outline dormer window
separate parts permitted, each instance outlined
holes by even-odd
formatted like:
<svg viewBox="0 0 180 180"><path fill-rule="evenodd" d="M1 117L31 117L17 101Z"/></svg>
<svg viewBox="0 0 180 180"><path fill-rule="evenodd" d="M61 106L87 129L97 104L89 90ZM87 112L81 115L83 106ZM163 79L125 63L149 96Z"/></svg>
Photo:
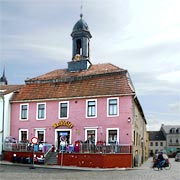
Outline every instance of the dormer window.
<svg viewBox="0 0 180 180"><path fill-rule="evenodd" d="M175 134L176 133L175 128L171 128L169 133L171 134Z"/></svg>
<svg viewBox="0 0 180 180"><path fill-rule="evenodd" d="M176 128L176 133L179 134L180 134L180 128L178 128L177 130Z"/></svg>

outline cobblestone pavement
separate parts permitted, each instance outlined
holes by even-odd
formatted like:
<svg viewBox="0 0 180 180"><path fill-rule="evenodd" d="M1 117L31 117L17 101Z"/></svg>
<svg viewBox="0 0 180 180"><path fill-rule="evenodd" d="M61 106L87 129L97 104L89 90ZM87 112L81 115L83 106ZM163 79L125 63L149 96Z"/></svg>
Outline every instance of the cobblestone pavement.
<svg viewBox="0 0 180 180"><path fill-rule="evenodd" d="M170 170L155 171L151 168L152 164L152 159L147 160L142 166L138 168L134 168L131 170L125 170L119 169L109 170L95 169L91 170L87 169L86 170L74 169L67 169L59 168L55 169L49 168L40 168L30 169L30 168L26 166L4 165L0 165L0 180L17 180L15 179L22 180L37 180L41 179L46 180L56 179L61 180L180 180L180 162L175 162L174 159L170 159L171 165L172 166Z"/></svg>

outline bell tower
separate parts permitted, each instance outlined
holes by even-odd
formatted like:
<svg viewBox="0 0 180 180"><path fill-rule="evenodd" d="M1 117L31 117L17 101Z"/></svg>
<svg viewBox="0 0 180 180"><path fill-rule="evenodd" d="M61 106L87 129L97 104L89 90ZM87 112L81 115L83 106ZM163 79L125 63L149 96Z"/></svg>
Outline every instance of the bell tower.
<svg viewBox="0 0 180 180"><path fill-rule="evenodd" d="M80 71L88 69L90 62L90 38L92 37L87 24L83 19L83 15L81 13L80 16L80 20L74 25L73 30L71 34L72 40L72 61L70 62L68 62L68 71Z"/></svg>

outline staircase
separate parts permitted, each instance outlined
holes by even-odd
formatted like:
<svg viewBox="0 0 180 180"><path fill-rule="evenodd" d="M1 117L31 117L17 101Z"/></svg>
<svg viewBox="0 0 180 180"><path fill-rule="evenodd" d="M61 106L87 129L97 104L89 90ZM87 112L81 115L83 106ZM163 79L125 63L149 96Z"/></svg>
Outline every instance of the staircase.
<svg viewBox="0 0 180 180"><path fill-rule="evenodd" d="M45 164L48 165L57 165L58 159L58 152L49 152L48 156L45 161Z"/></svg>

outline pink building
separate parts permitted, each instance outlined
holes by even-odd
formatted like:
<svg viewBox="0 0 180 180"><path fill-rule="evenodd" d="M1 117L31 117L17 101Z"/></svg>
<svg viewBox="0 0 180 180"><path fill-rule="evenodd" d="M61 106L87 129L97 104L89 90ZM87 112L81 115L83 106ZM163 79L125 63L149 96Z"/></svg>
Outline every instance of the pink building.
<svg viewBox="0 0 180 180"><path fill-rule="evenodd" d="M133 148L133 153L140 151L143 157L142 149L146 146L140 142L145 137L146 127L145 129L146 121L143 112L135 93L128 71L111 64L100 64L92 65L90 61L90 54L89 50L91 34L86 23L81 16L80 20L74 25L72 35L71 33L73 44L72 61L68 62L68 69L59 69L26 81L26 85L18 92L17 91L11 101L11 135L20 141L25 141L30 140L34 136L38 138L40 142L45 142L53 144L58 150L63 137L65 138L68 144L73 144L78 140L85 141L89 140L95 144L99 141L103 141L107 144L115 143L122 144L130 144Z"/></svg>
<svg viewBox="0 0 180 180"><path fill-rule="evenodd" d="M16 93L12 101L11 130L11 135L21 141L29 140L34 136L38 137L40 141L51 143L56 145L59 141L60 137L63 133L67 135L67 142L71 144L78 140L86 141L91 135L91 138L95 143L100 140L108 143L117 141L121 144L132 144L132 125L131 121L132 117L132 110L133 92L128 84L127 71L118 68L110 64L102 64L100 65L93 65L89 68L90 74L88 70L76 73L80 78L82 80L74 80L69 82L69 77L72 73L74 75L70 78L76 78L75 74L70 72L64 73L65 70L61 70L55 71L37 78L34 80L29 80L24 88L20 92ZM42 78L51 77L56 73L63 74L60 78L62 80L64 75L68 80L68 82L52 83L43 83L39 82ZM103 69L108 69L108 73L104 73ZM124 84L121 89L120 84ZM100 73L99 69L102 69L100 74Z"/></svg>

